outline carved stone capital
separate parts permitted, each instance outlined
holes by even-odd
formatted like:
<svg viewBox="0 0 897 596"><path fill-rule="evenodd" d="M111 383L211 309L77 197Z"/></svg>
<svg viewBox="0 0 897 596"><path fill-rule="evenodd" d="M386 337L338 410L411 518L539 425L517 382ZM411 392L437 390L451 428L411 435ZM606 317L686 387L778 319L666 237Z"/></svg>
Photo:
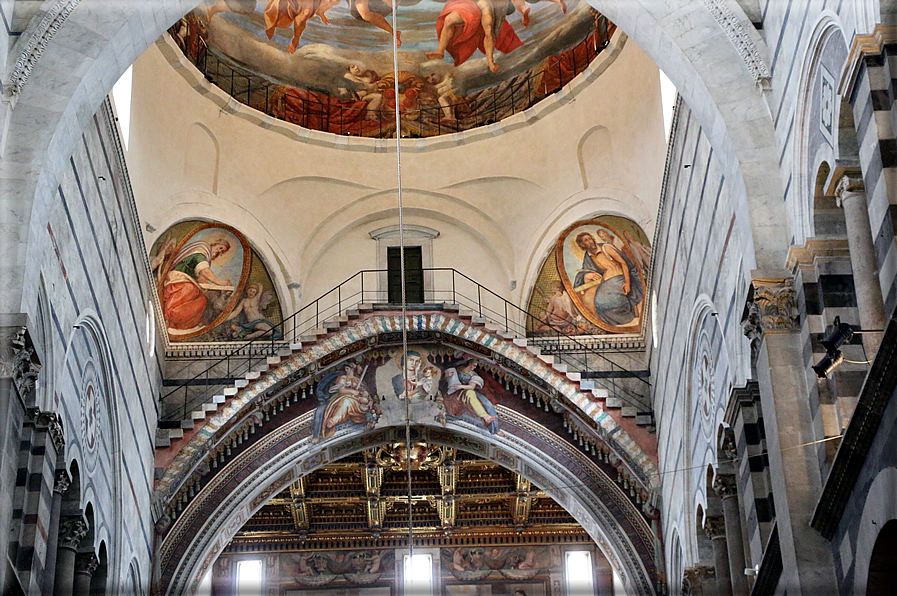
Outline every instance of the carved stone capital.
<svg viewBox="0 0 897 596"><path fill-rule="evenodd" d="M75 561L75 573L91 575L95 572L99 565L99 561L93 552L88 553L77 553Z"/></svg>
<svg viewBox="0 0 897 596"><path fill-rule="evenodd" d="M712 540L726 537L725 530L725 521L724 516L718 515L714 516L710 516L706 517L703 529L706 535Z"/></svg>
<svg viewBox="0 0 897 596"><path fill-rule="evenodd" d="M68 473L64 470L59 470L56 474L53 489L54 493L64 494L68 489L71 483Z"/></svg>
<svg viewBox="0 0 897 596"><path fill-rule="evenodd" d="M716 493L723 499L737 496L737 484L735 474L718 474L715 479L713 487Z"/></svg>
<svg viewBox="0 0 897 596"><path fill-rule="evenodd" d="M48 412L39 412L37 416L35 424L38 429L45 430L49 434L57 453L61 453L64 449L65 443L64 435L62 425L59 417L56 413Z"/></svg>
<svg viewBox="0 0 897 596"><path fill-rule="evenodd" d="M861 194L865 195L865 189L862 177L859 172L846 172L839 180L835 188L836 204L842 208L844 200L854 195Z"/></svg>
<svg viewBox="0 0 897 596"><path fill-rule="evenodd" d="M757 308L747 314L754 314L754 323L759 322L759 327L763 333L787 331L793 331L799 329L799 317L794 286L792 278L781 278L777 279L757 279L751 280L754 292L752 303Z"/></svg>
<svg viewBox="0 0 897 596"><path fill-rule="evenodd" d="M703 564L699 564L694 566L685 568L683 575L683 592L687 592L705 585L709 585L715 581L715 567Z"/></svg>
<svg viewBox="0 0 897 596"><path fill-rule="evenodd" d="M87 535L88 529L86 524L80 517L65 517L60 522L58 544L60 548L68 548L73 550L77 550L83 538Z"/></svg>
<svg viewBox="0 0 897 596"><path fill-rule="evenodd" d="M730 462L735 462L738 457L736 440L733 431L728 427L723 433L721 438L719 447L723 458Z"/></svg>
<svg viewBox="0 0 897 596"><path fill-rule="evenodd" d="M0 376L7 376L12 378L22 400L27 402L32 395L41 366L38 356L25 326L4 330L0 335Z"/></svg>

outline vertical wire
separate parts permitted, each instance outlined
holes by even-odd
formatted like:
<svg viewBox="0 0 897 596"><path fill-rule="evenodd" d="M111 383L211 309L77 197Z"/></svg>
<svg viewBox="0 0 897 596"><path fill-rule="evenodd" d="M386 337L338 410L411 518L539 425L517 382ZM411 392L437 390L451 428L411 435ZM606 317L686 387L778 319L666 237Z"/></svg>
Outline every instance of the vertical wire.
<svg viewBox="0 0 897 596"><path fill-rule="evenodd" d="M397 176L400 264L402 356L402 371L403 391L405 395L406 472L407 476L408 510L408 532L409 566L413 565L413 524L412 501L411 450L410 421L410 397L407 387L408 368L407 359L407 307L405 269L405 258L401 155L401 128L399 96L398 67L398 38L396 22L397 4L399 0L392 0L392 35L393 65L396 137Z"/></svg>

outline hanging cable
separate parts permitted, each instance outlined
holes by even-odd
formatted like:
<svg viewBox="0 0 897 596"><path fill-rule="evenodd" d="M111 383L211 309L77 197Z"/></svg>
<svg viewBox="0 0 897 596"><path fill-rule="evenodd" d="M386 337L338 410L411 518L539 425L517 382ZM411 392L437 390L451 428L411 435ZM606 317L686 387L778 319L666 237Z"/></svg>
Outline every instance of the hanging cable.
<svg viewBox="0 0 897 596"><path fill-rule="evenodd" d="M392 22L393 76L394 105L396 130L397 186L399 233L401 306L402 366L403 391L405 395L405 416L406 462L408 506L408 529L409 565L413 565L413 527L412 494L410 412L410 396L407 391L408 366L407 361L407 310L405 268L405 257L401 157L401 128L399 96L398 67L398 30L396 24L397 0L392 0L391 18Z"/></svg>

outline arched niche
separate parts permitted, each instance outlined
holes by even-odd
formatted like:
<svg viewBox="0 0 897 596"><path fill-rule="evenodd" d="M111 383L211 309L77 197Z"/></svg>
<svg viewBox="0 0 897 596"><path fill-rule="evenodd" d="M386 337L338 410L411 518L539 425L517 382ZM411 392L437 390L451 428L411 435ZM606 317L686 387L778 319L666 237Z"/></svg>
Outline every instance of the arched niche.
<svg viewBox="0 0 897 596"><path fill-rule="evenodd" d="M219 471L175 522L160 545L160 594L192 594L220 552L254 512L290 484L326 464L369 448L402 440L405 428L401 425L355 433L345 433L325 442L312 443L313 414L309 413L266 435L264 444L248 451ZM646 520L636 512L617 486L578 450L555 435L508 411L502 411L502 424L528 430L525 439L515 434L497 435L486 439L468 424L457 424L444 428L435 424L413 426L414 438L435 445L458 448L481 456L517 473L539 486L578 521L603 551L627 587L627 593L650 594L656 589L654 541Z"/></svg>

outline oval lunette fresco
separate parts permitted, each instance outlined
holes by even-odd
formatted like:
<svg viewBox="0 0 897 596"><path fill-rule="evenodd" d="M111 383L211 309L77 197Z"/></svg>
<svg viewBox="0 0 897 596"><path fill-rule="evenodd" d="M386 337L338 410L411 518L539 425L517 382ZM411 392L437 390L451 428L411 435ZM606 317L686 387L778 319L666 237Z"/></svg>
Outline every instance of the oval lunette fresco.
<svg viewBox="0 0 897 596"><path fill-rule="evenodd" d="M227 225L213 222L188 221L173 225L154 244L150 254L151 266L170 342L197 341L207 342L240 341L265 336L279 338L281 331L275 327L283 319L270 276L258 255L252 250L248 241L239 231Z"/></svg>
<svg viewBox="0 0 897 596"><path fill-rule="evenodd" d="M529 312L533 316L528 327L531 334L593 335L640 333L643 320L647 270L650 265L651 249L644 231L632 221L618 216L602 216L591 219L578 221L569 226L561 233L541 269L530 298Z"/></svg>

